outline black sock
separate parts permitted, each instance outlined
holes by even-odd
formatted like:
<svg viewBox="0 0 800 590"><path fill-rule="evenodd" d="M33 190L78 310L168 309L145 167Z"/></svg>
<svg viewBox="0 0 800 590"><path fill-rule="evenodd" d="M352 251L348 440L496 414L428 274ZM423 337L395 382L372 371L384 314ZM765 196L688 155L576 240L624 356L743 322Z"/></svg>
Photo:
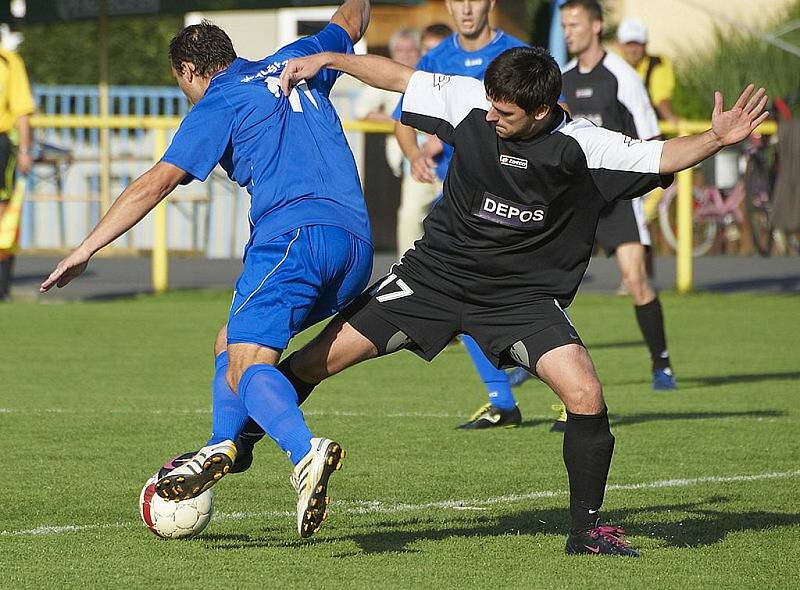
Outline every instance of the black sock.
<svg viewBox="0 0 800 590"><path fill-rule="evenodd" d="M298 405L302 405L308 398L316 385L307 383L298 378L291 369L290 361L294 353L281 361L276 367L287 379L293 386L298 396ZM239 436L244 448L248 447L252 449L254 445L264 437L265 431L251 418L248 419Z"/></svg>
<svg viewBox="0 0 800 590"><path fill-rule="evenodd" d="M603 503L604 493L614 447L614 438L610 431L606 408L601 413L594 415L581 415L568 412L563 444L563 457L568 472L570 499L571 533L578 533L592 528L599 517L599 511Z"/></svg>
<svg viewBox="0 0 800 590"><path fill-rule="evenodd" d="M291 359L296 353L292 353L278 364L276 368L284 375L294 388L298 396L298 405L302 405L308 398L316 386L318 384L311 384L303 381L293 372L290 365Z"/></svg>
<svg viewBox="0 0 800 590"><path fill-rule="evenodd" d="M652 302L639 306L635 306L635 312L639 326L650 352L653 371L671 367L666 342L663 314L659 298L657 296Z"/></svg>
<svg viewBox="0 0 800 590"><path fill-rule="evenodd" d="M8 256L4 258L0 258L0 300L6 299L10 293L12 278L12 273L15 256Z"/></svg>

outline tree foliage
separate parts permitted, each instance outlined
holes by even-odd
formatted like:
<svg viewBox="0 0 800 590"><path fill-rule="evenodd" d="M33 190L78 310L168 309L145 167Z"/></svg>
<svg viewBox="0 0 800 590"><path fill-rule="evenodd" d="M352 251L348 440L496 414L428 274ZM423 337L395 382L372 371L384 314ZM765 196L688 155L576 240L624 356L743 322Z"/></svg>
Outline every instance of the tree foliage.
<svg viewBox="0 0 800 590"><path fill-rule="evenodd" d="M99 29L97 21L83 21L69 23L24 25L21 30L24 34L24 41L20 48L20 52L26 64L32 82L47 84L96 84L99 79ZM109 29L109 78L112 85L173 85L174 81L171 76L168 55L169 42L184 24L180 16L157 16L153 17L128 17L111 19Z"/></svg>
<svg viewBox="0 0 800 590"><path fill-rule="evenodd" d="M771 97L786 97L796 94L800 89L800 57L782 50L746 32L717 29L715 33L714 48L706 53L684 54L676 59L676 91L673 101L676 113L682 117L696 119L708 119L712 110L714 90L720 90L725 98L726 106L730 106L744 86L751 82L766 88ZM800 2L797 2L769 28L775 32L784 24L800 18ZM779 38L800 47L800 29Z"/></svg>

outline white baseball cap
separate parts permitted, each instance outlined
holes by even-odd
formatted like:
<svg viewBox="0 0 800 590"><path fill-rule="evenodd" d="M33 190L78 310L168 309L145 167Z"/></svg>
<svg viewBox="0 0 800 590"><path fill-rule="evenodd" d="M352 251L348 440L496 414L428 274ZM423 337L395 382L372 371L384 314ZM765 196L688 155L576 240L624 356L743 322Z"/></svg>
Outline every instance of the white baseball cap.
<svg viewBox="0 0 800 590"><path fill-rule="evenodd" d="M617 32L617 39L621 44L630 43L638 43L645 44L647 41L647 28L643 22L635 18L627 18L620 23Z"/></svg>

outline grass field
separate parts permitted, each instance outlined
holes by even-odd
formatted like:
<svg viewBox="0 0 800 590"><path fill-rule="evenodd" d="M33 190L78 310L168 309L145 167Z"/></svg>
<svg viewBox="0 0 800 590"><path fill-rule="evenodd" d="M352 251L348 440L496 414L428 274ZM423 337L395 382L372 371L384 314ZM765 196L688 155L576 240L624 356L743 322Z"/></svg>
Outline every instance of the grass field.
<svg viewBox="0 0 800 590"><path fill-rule="evenodd" d="M800 585L800 387L800 299L791 297L701 295L685 298L663 296L680 391L657 395L649 390L648 362L629 303L623 298L580 295L571 312L603 379L617 445L605 505L605 520L624 524L643 559L571 558L562 554L567 521L561 436L549 433L554 397L540 384L530 381L518 391L525 427L492 432L463 432L452 429L485 399L462 346L451 346L430 366L407 352L356 367L322 386L304 408L313 431L339 440L349 452L343 471L332 480L332 516L314 539L301 542L294 529L294 493L288 481L290 464L271 442L262 443L251 471L226 478L216 489L216 516L202 537L188 541L159 541L138 521L137 500L142 482L173 454L198 447L208 436L212 338L226 314L228 293L200 292L108 302L50 305L19 303L0 306L0 444L4 458L0 487L0 587L323 588L364 587L648 587L656 588L725 587L782 588Z"/></svg>

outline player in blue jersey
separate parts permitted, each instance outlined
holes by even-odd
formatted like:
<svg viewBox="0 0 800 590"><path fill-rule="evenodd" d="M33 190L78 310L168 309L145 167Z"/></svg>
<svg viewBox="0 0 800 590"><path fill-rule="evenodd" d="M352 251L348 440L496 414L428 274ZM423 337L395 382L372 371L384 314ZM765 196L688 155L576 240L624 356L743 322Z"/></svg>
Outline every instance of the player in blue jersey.
<svg viewBox="0 0 800 590"><path fill-rule="evenodd" d="M471 77L482 80L488 66L493 59L508 49L526 44L499 29L490 27L489 16L496 0L446 0L446 7L452 18L457 32L447 38L423 56L416 69L428 72ZM465 429L478 429L494 427L512 427L521 424L521 415L511 390L507 374L493 365L470 336L463 335L462 340L489 394L489 403L479 409L470 420L458 427ZM412 176L417 182L440 184L444 181L453 153L453 148L433 137L427 141L437 144L434 150L429 144L423 151L418 144L416 130L400 122L401 102L393 114L395 121L395 134L402 150L410 162ZM431 158L431 151L439 153Z"/></svg>
<svg viewBox="0 0 800 590"><path fill-rule="evenodd" d="M328 94L339 74L328 69L299 85L287 97L280 91L279 76L287 60L326 51L350 53L369 23L370 0L346 0L320 34L298 40L259 62L237 58L230 39L221 29L207 22L187 27L170 42L170 60L178 85L194 106L181 125L163 158L122 192L112 207L80 246L60 263L39 289L44 293L55 285L62 287L84 271L92 255L131 228L180 184L206 179L218 163L251 196L250 237L245 250L242 275L237 280L227 326L227 350L218 351L212 388L213 424L211 439L192 459L169 473L155 484L160 496L178 501L198 495L228 473L238 454L234 441L251 416L288 456L295 466L291 478L298 496L297 523L299 535L306 538L318 530L326 514L328 477L340 466L345 451L331 439L313 437L304 420L295 387L276 366L290 339L301 330L336 313L364 290L371 275L373 253L370 228L355 162Z"/></svg>

